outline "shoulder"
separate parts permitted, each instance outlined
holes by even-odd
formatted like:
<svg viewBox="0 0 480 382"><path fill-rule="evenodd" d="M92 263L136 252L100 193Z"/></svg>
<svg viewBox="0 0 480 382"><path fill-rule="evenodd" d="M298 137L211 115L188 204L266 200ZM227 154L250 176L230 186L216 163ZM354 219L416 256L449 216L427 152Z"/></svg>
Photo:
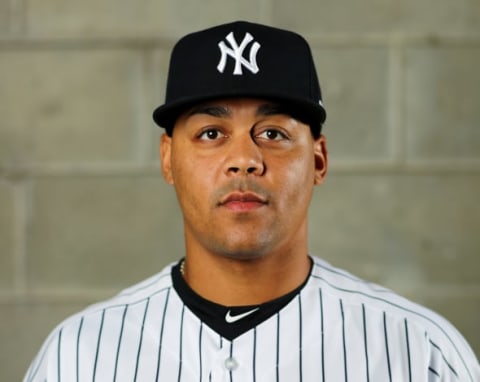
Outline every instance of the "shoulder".
<svg viewBox="0 0 480 382"><path fill-rule="evenodd" d="M379 330L385 332L385 336L394 336L411 339L412 343L419 344L428 356L432 364L439 364L438 360L448 368L454 369L458 373L465 371L466 380L475 380L480 377L480 370L478 362L472 350L464 338L452 324L442 316L427 308L407 299L388 289L357 277L346 271L336 268L319 258L312 257L314 262L309 286L322 292L324 300L341 303L343 309L354 319L365 320L365 316L372 321L377 321Z"/></svg>
<svg viewBox="0 0 480 382"><path fill-rule="evenodd" d="M144 310L149 301L165 294L169 291L172 286L171 269L174 264L170 264L159 273L123 290L118 294L107 300L96 303L79 312L63 321L55 330L56 332L69 330L72 327L77 327L88 321L101 323L105 315L123 317L127 311L140 311Z"/></svg>
<svg viewBox="0 0 480 382"><path fill-rule="evenodd" d="M142 327L142 320L151 300L155 300L157 304L161 304L172 288L171 269L174 264L170 264L159 273L122 291L110 299L96 303L77 313L67 318L56 327L47 338L30 367L23 381L37 381L47 379L49 373L56 369L60 370L59 364L66 365L74 365L75 361L72 357L82 351L81 347L93 354L101 336L109 335L111 331L118 331L127 321L130 326Z"/></svg>
<svg viewBox="0 0 480 382"><path fill-rule="evenodd" d="M354 308L359 306L370 311L382 313L388 318L393 321L407 321L425 333L441 333L444 335L452 334L453 338L459 335L450 323L440 315L427 308L407 299L388 289L379 285L361 279L344 270L337 268L318 258L314 258L314 264L311 277L312 285L321 289L325 295L341 300L344 307L349 307Z"/></svg>

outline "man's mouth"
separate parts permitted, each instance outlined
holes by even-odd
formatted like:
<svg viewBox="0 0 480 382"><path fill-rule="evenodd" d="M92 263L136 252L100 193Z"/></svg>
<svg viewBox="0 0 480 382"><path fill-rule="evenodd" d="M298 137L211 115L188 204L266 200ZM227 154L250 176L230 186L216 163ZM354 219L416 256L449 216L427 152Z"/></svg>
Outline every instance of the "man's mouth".
<svg viewBox="0 0 480 382"><path fill-rule="evenodd" d="M267 200L261 196L251 192L232 192L221 199L219 205L228 209L229 210L237 212L247 212L255 210L264 206L268 204Z"/></svg>

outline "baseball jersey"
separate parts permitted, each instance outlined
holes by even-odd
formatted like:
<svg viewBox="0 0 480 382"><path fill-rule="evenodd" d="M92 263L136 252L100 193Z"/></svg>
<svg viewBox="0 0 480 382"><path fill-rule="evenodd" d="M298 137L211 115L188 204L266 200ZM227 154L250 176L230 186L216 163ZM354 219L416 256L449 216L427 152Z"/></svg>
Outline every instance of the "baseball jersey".
<svg viewBox="0 0 480 382"><path fill-rule="evenodd" d="M480 369L478 361L463 337L442 317L383 288L364 281L331 266L319 258L312 257L312 269L306 282L287 296L262 305L246 307L224 307L205 301L188 288L181 277L178 264L171 264L158 274L122 292L110 300L94 305L64 321L49 336L27 372L24 382L121 381L179 381L246 382L251 381L314 382L362 381L395 382L445 381L480 382Z"/></svg>

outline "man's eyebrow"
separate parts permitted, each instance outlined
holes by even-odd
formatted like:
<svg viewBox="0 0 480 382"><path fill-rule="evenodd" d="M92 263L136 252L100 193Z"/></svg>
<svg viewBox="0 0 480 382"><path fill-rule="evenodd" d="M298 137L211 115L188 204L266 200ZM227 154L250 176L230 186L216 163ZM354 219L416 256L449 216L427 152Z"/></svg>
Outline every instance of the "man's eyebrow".
<svg viewBox="0 0 480 382"><path fill-rule="evenodd" d="M198 114L203 114L219 118L229 118L232 114L230 109L226 106L220 105L205 104L201 104L191 108L187 113L188 116L192 116ZM256 116L267 116L284 114L289 115L291 114L286 107L280 104L272 103L266 103L259 106L256 111Z"/></svg>
<svg viewBox="0 0 480 382"><path fill-rule="evenodd" d="M286 109L286 108L279 104L271 103L267 103L259 106L256 112L257 116L269 116L274 115L285 114L289 115L290 114Z"/></svg>
<svg viewBox="0 0 480 382"><path fill-rule="evenodd" d="M194 107L187 112L188 116L192 116L198 114L204 114L215 117L222 118L227 118L231 116L231 112L228 108L228 107L217 105L202 104L204 105L198 105Z"/></svg>

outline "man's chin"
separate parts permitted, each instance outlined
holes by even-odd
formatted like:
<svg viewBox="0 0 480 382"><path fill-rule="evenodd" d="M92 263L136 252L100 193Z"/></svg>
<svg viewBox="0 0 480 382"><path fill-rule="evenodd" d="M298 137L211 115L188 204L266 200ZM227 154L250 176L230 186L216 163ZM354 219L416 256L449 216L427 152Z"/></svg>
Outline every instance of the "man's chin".
<svg viewBox="0 0 480 382"><path fill-rule="evenodd" d="M219 255L233 260L242 260L246 261L259 259L264 257L268 253L270 252L270 245L261 244L245 246L244 242L236 246L231 244L227 246L222 248L217 248L215 252Z"/></svg>
<svg viewBox="0 0 480 382"><path fill-rule="evenodd" d="M232 260L241 261L250 261L259 259L264 257L265 255L264 253L260 253L259 251L254 252L250 251L240 251L242 252L237 251L237 252L222 253L221 256L226 257Z"/></svg>

